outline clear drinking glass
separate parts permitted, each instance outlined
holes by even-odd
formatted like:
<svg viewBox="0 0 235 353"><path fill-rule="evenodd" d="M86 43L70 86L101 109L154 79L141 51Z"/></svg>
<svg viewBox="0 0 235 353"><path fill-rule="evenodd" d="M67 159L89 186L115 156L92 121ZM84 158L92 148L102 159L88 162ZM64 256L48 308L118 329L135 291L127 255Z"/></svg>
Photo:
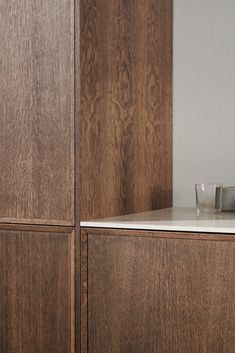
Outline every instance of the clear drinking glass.
<svg viewBox="0 0 235 353"><path fill-rule="evenodd" d="M195 184L197 212L200 213L217 213L222 211L222 193L223 185L221 184Z"/></svg>

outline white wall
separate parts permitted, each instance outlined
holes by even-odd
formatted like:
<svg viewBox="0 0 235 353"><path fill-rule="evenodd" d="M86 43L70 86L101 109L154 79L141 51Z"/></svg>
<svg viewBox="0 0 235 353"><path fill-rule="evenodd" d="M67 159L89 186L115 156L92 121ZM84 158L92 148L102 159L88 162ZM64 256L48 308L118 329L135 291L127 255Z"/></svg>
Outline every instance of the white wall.
<svg viewBox="0 0 235 353"><path fill-rule="evenodd" d="M221 182L227 185L235 185L235 0L174 0L174 6L174 129L174 170L173 174L174 190L174 206L195 206L194 184L198 182Z"/></svg>

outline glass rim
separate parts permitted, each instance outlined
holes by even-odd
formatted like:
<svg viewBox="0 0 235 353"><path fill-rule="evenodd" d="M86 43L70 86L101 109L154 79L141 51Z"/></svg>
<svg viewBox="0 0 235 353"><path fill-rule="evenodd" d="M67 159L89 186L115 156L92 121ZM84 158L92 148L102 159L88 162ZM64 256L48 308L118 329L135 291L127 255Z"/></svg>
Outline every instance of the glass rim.
<svg viewBox="0 0 235 353"><path fill-rule="evenodd" d="M223 187L223 184L221 183L196 183L195 186L214 186Z"/></svg>

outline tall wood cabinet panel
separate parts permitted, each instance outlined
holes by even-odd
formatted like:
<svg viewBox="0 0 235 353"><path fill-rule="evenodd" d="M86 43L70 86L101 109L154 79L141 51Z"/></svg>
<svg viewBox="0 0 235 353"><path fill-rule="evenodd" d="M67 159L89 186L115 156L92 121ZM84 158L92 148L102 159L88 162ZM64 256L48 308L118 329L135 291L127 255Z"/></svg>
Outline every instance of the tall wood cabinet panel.
<svg viewBox="0 0 235 353"><path fill-rule="evenodd" d="M172 174L172 4L173 0L82 0L81 5L81 160L80 164L81 182L81 219L85 220L125 214L171 206Z"/></svg>
<svg viewBox="0 0 235 353"><path fill-rule="evenodd" d="M74 279L74 234L72 230L54 227L50 228L32 228L28 231L26 227L18 227L1 226L0 231L0 345L0 353L74 353Z"/></svg>
<svg viewBox="0 0 235 353"><path fill-rule="evenodd" d="M74 221L74 1L36 0L0 0L0 49L1 53L0 66L0 164L1 168L0 179L0 221L42 224L51 224L72 225Z"/></svg>
<svg viewBox="0 0 235 353"><path fill-rule="evenodd" d="M83 281L82 320L83 338L82 353L144 353L235 353L235 283L234 279L235 265L235 235L231 237L226 237L215 235L196 234L106 230L102 229L87 230L83 234L83 257L82 265Z"/></svg>

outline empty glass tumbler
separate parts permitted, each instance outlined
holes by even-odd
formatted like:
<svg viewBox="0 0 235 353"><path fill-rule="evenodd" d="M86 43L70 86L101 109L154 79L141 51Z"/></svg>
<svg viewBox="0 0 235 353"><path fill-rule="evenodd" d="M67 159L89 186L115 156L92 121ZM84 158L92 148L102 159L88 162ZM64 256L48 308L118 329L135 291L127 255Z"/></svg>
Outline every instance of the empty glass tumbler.
<svg viewBox="0 0 235 353"><path fill-rule="evenodd" d="M221 212L222 208L222 193L223 185L221 184L195 184L197 212L200 213L216 213Z"/></svg>

